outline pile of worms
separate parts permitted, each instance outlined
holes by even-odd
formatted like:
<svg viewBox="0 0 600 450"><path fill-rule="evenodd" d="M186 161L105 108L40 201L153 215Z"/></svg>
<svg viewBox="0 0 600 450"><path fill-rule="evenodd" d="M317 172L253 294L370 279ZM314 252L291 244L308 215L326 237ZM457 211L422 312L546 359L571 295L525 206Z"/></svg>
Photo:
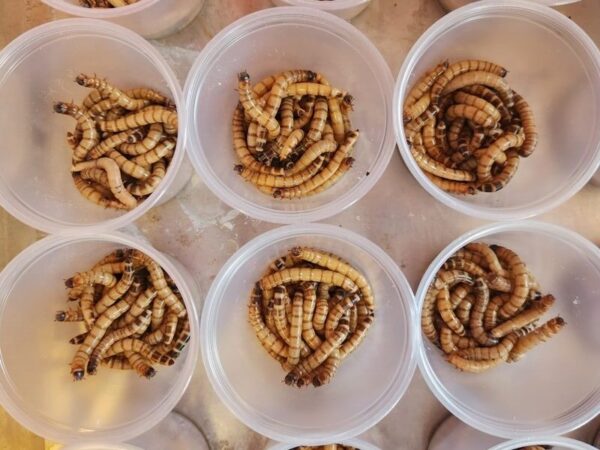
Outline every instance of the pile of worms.
<svg viewBox="0 0 600 450"><path fill-rule="evenodd" d="M520 360L528 351L557 334L567 324L559 315L538 326L537 322L553 305L556 299L551 295L542 296L539 284L520 257L510 249L497 245L488 245L484 243L470 243L450 257L436 275L426 294L421 314L421 327L425 336L445 353L447 361L462 371L479 373L497 366L504 362L514 362Z"/></svg>
<svg viewBox="0 0 600 450"><path fill-rule="evenodd" d="M104 79L80 74L75 80L79 85L93 89L79 107L73 103L58 102L54 104L54 112L71 116L76 122L75 131L67 133L67 140L72 149L72 177L77 190L88 200L104 207L122 210L131 210L154 191L164 178L177 144L178 116L172 101L160 93L148 88L136 88L123 91L111 85Z"/></svg>
<svg viewBox="0 0 600 450"><path fill-rule="evenodd" d="M295 447L291 450L359 450L358 448L341 444L326 444L328 445L316 446L303 446Z"/></svg>
<svg viewBox="0 0 600 450"><path fill-rule="evenodd" d="M64 282L69 289L68 300L76 303L78 307L56 312L55 320L63 322L79 322L85 330L71 339L70 343L79 346L70 364L70 370L74 380L82 380L86 372L90 375L95 375L99 365L122 370L130 369L149 379L157 373L152 364L172 366L190 339L190 327L185 306L180 293L173 281L153 259L136 249L117 249L98 261L90 270L76 274Z"/></svg>
<svg viewBox="0 0 600 450"><path fill-rule="evenodd" d="M403 111L405 133L413 158L424 173L436 186L450 193L459 194L475 194L479 192L495 192L505 188L518 170L520 158L530 156L536 148L538 136L532 110L526 101L504 80L508 70L491 62L476 60L464 60L450 65L447 61L438 65L422 77L407 95Z"/></svg>
<svg viewBox="0 0 600 450"><path fill-rule="evenodd" d="M238 75L239 102L233 114L232 128L234 148L239 162L234 168L243 179L255 185L260 191L276 198L291 199L315 195L331 187L351 168L354 160L351 155L359 134L358 130L353 130L350 118L354 99L344 91L332 86L323 75L309 70L290 70L266 78L251 87L249 73L243 72Z"/></svg>
<svg viewBox="0 0 600 450"><path fill-rule="evenodd" d="M268 353L279 362L287 373L284 380L286 384L301 387L311 383L316 387L328 384L334 376L341 362L361 343L374 320L374 299L371 287L365 277L349 263L330 253L306 247L295 247L284 256L274 261L265 274L256 284L251 295L248 308L249 321L255 332L259 341Z"/></svg>
<svg viewBox="0 0 600 450"><path fill-rule="evenodd" d="M140 0L79 0L79 4L84 7L89 8L113 8L126 6L132 4L136 3Z"/></svg>

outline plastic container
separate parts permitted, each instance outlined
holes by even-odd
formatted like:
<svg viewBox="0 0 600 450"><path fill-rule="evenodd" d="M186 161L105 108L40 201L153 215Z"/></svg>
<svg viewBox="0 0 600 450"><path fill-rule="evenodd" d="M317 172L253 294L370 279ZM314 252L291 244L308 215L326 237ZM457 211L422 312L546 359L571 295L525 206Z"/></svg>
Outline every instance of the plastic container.
<svg viewBox="0 0 600 450"><path fill-rule="evenodd" d="M565 202L587 183L600 164L600 52L590 38L572 20L548 7L530 2L507 0L481 0L448 14L429 28L413 46L404 62L397 79L393 107L396 136L400 151L409 170L426 191L445 205L466 214L488 220L506 220L530 217L543 213ZM522 94L532 107L539 131L538 149L531 157L522 159L517 174L504 189L496 193L480 193L474 196L454 196L439 189L425 176L412 157L405 137L401 114L405 96L414 83L427 70L446 58L453 62L467 58L486 59L500 64L509 70L507 80L513 89ZM569 67L568 71L557 68Z"/></svg>
<svg viewBox="0 0 600 450"><path fill-rule="evenodd" d="M250 216L268 222L285 223L317 221L336 214L353 204L369 191L383 173L393 153L394 145L392 118L390 113L393 82L389 68L378 50L362 33L348 23L334 16L315 9L295 7L280 7L260 11L244 17L219 32L199 55L186 80L185 93L189 113L187 122L189 131L188 152L195 168L209 188L224 202ZM355 97L355 110L351 117L354 126L362 132L355 149L355 162L353 167L335 186L320 194L303 199L291 200L276 199L263 193L232 170L237 160L232 144L231 117L238 102L237 87L237 73L246 69L255 84L264 77L284 70L304 68L322 72L333 84L347 90Z"/></svg>
<svg viewBox="0 0 600 450"><path fill-rule="evenodd" d="M356 438L343 441L341 444L354 447L360 450L380 450L380 448L361 439ZM266 450L293 450L297 446L294 444L290 444L274 442L267 446Z"/></svg>
<svg viewBox="0 0 600 450"><path fill-rule="evenodd" d="M31 227L52 233L67 230L85 230L91 232L120 228L133 222L154 206L173 197L187 182L193 171L185 156L185 106L176 76L153 46L133 32L108 22L88 19L66 19L45 24L23 33L0 52L0 134L3 140L0 149L0 205L17 218ZM66 141L66 133L73 130L75 122L71 117L53 113L53 103L59 100L81 102L90 92L73 81L80 72L96 74L107 78L117 86L129 87L146 86L163 92L175 101L181 119L178 132L178 146L165 178L153 194L132 211L125 212L105 209L84 199L74 186L70 171L71 163L71 151Z"/></svg>
<svg viewBox="0 0 600 450"><path fill-rule="evenodd" d="M538 438L530 437L522 439L515 440L496 445L488 450L518 450L523 447L530 445L551 445L553 450L596 450L596 448L590 445L573 439L562 437Z"/></svg>
<svg viewBox="0 0 600 450"><path fill-rule="evenodd" d="M350 439L375 425L394 407L404 393L414 372L415 364L413 356L415 324L415 312L412 292L404 276L393 260L374 244L353 232L329 225L308 224L277 228L252 240L232 256L218 274L207 297L201 323L203 361L210 380L219 397L237 418L252 429L274 440L299 445L318 445ZM286 373L262 348L247 320L247 301L253 286L271 261L298 245L308 245L334 252L362 270L372 285L376 301L375 321L361 345L342 363L331 384L318 388L309 387L302 389L287 386L282 381Z"/></svg>
<svg viewBox="0 0 600 450"><path fill-rule="evenodd" d="M61 450L145 450L141 448L127 444L121 444L99 443L92 443L88 444L77 444L64 446Z"/></svg>
<svg viewBox="0 0 600 450"><path fill-rule="evenodd" d="M9 263L0 275L0 403L12 417L32 432L56 442L82 444L104 442L124 442L150 429L167 416L181 398L192 376L199 353L199 326L194 300L201 298L194 280L187 270L176 261L147 244L120 233L80 233L76 235L55 235L37 242L25 250ZM57 310L64 309L67 305L64 281L74 273L89 267L108 252L118 247L130 247L139 249L158 262L173 279L179 288L187 309L191 328L191 338L187 348L172 367L157 367L157 375L151 380L141 378L132 372L99 368L96 376L87 376L82 382L73 382L68 365L77 349L67 341L81 329L75 324L53 322L53 316Z"/></svg>
<svg viewBox="0 0 600 450"><path fill-rule="evenodd" d="M439 0L439 2L442 6L442 7L448 11L450 11L474 2L479 0ZM557 6L574 3L575 3L581 0L530 0L536 3L548 6Z"/></svg>
<svg viewBox="0 0 600 450"><path fill-rule="evenodd" d="M538 222L514 222L488 225L465 234L447 246L431 264L422 279L417 294L418 311L422 308L425 293L438 270L450 255L468 243L476 241L504 245L519 254L540 283L543 293L552 293L558 300L542 320L559 315L565 319L567 325L561 333L548 342L535 348L520 361L512 364L503 364L492 370L479 374L471 374L458 371L444 359L441 351L420 333L418 340L419 367L429 387L441 403L453 414L472 427L489 434L505 438L515 438L544 435L560 435L583 425L600 412L600 331L594 319L600 312L600 304L597 300L600 290L600 249L576 233L557 226Z"/></svg>
<svg viewBox="0 0 600 450"><path fill-rule="evenodd" d="M78 0L41 0L47 5L64 13L80 17L94 19L103 19L128 28L149 39L159 38L174 33L188 25L197 15L203 7L204 0L140 0L134 4L116 8L87 8L80 5Z"/></svg>
<svg viewBox="0 0 600 450"><path fill-rule="evenodd" d="M330 1L308 0L273 0L273 3L278 6L297 6L310 7L331 13L346 20L350 20L362 12L369 4L372 0L336 0Z"/></svg>

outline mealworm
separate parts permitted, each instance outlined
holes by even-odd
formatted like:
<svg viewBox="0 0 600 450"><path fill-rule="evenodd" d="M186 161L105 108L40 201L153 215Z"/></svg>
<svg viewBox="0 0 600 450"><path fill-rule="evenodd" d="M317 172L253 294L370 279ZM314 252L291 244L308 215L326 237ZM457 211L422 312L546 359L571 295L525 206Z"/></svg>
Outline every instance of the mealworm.
<svg viewBox="0 0 600 450"><path fill-rule="evenodd" d="M473 348L477 346L479 344L473 338L467 337L463 337L453 334L452 333L451 337L453 344L459 349L464 349Z"/></svg>
<svg viewBox="0 0 600 450"><path fill-rule="evenodd" d="M443 325L440 330L440 339L439 337L441 347L444 353L448 354L452 353L457 350L457 348L453 341L452 337L454 333L452 331L447 325Z"/></svg>
<svg viewBox="0 0 600 450"><path fill-rule="evenodd" d="M508 84L503 78L493 73L481 71L473 71L462 74L456 77L445 86L442 92L442 95L448 94L455 91L471 85L482 85L490 87L496 91L504 104L508 108L512 108L514 104L513 93Z"/></svg>
<svg viewBox="0 0 600 450"><path fill-rule="evenodd" d="M109 185L112 193L119 201L129 208L133 208L137 205L137 201L125 188L123 184L120 169L116 162L112 159L103 157L99 159L91 161L81 162L73 166L71 170L74 172L78 172L85 169L94 168L100 168L106 171Z"/></svg>
<svg viewBox="0 0 600 450"><path fill-rule="evenodd" d="M477 278L473 286L473 292L475 299L473 307L470 315L469 324L472 337L479 343L486 346L496 345L498 342L496 338L502 336L496 336L491 331L489 336L483 325L483 318L489 302L489 290L485 282L482 278Z"/></svg>
<svg viewBox="0 0 600 450"><path fill-rule="evenodd" d="M55 315L55 320L63 322L79 322L84 320L82 312L80 309L72 309L70 308L66 310L57 311Z"/></svg>
<svg viewBox="0 0 600 450"><path fill-rule="evenodd" d="M164 161L159 161L152 165L152 171L149 177L145 179L126 184L126 188L132 195L140 197L141 196L145 196L151 194L161 182L164 178L166 174L166 165Z"/></svg>
<svg viewBox="0 0 600 450"><path fill-rule="evenodd" d="M330 287L331 289L331 284L327 283L320 283L318 288L318 292L317 301L313 318L313 326L314 330L318 333L324 332L325 321L329 311L329 304L328 302L330 297L329 292Z"/></svg>
<svg viewBox="0 0 600 450"><path fill-rule="evenodd" d="M244 179L251 182L256 185L279 188L291 188L300 185L314 177L324 162L323 157L320 157L315 160L307 167L302 171L293 175L285 176L278 176L254 172L242 166L237 166L234 168L240 175Z"/></svg>
<svg viewBox="0 0 600 450"><path fill-rule="evenodd" d="M300 361L286 376L284 382L289 385L294 384L298 381L298 379L312 372L326 360L334 349L340 347L341 343L345 340L349 333L349 326L347 320L341 319L338 327L332 335L324 341L321 346L308 356Z"/></svg>
<svg viewBox="0 0 600 450"><path fill-rule="evenodd" d="M491 126L495 123L494 118L485 111L477 108L477 107L464 104L456 104L449 107L446 111L446 116L448 120L454 120L458 118L464 118L472 121L479 126L487 128Z"/></svg>
<svg viewBox="0 0 600 450"><path fill-rule="evenodd" d="M511 148L520 147L523 143L523 135L516 135L512 133L505 133L486 149L480 150L481 154L478 158L477 175L479 181L486 181L492 179L492 165L496 162L499 155L503 155L505 151Z"/></svg>
<svg viewBox="0 0 600 450"><path fill-rule="evenodd" d="M273 288L278 285L304 281L323 282L338 286L349 292L355 292L359 289L354 282L349 278L339 273L328 270L318 269L290 268L274 273L263 278L259 281L260 287L264 290Z"/></svg>
<svg viewBox="0 0 600 450"><path fill-rule="evenodd" d="M447 356L447 361L453 365L458 369L462 371L473 373L480 373L490 369L496 367L506 360L501 358L488 360L470 360L463 358L456 353L453 353Z"/></svg>
<svg viewBox="0 0 600 450"><path fill-rule="evenodd" d="M469 324L470 320L471 312L473 305L475 301L471 295L467 295L456 308L456 315L460 322L464 325Z"/></svg>
<svg viewBox="0 0 600 450"><path fill-rule="evenodd" d="M508 109L504 104L500 98L493 90L486 87L482 85L471 85L463 88L462 87L462 91L475 96L481 98L489 103L499 112L501 117L500 121L503 123L507 123L510 119L510 113Z"/></svg>
<svg viewBox="0 0 600 450"><path fill-rule="evenodd" d="M523 144L518 150L520 156L527 157L533 153L537 145L538 137L537 127L534 118L532 109L529 105L519 94L515 93L514 97L515 101L514 108L522 123L525 134L525 139Z"/></svg>
<svg viewBox="0 0 600 450"><path fill-rule="evenodd" d="M495 252L487 245L483 243L470 243L465 246L466 250L475 254L481 255L485 261L485 267L492 271L498 276L507 277L509 274L507 270L503 268Z"/></svg>
<svg viewBox="0 0 600 450"><path fill-rule="evenodd" d="M423 173L438 187L444 191L461 195L472 194L476 192L476 187L474 183L470 182L454 181L448 180L444 178L439 177L428 172Z"/></svg>
<svg viewBox="0 0 600 450"><path fill-rule="evenodd" d="M529 351L534 347L546 341L558 333L567 324L561 317L557 316L530 332L524 336L519 338L509 355L508 362L514 362L520 359Z"/></svg>
<svg viewBox="0 0 600 450"><path fill-rule="evenodd" d="M254 95L250 87L250 76L245 72L241 72L238 76L238 87L239 99L246 113L250 115L252 119L267 129L270 139L273 139L279 135L280 131L280 126L278 121L273 117L262 107L258 104Z"/></svg>
<svg viewBox="0 0 600 450"><path fill-rule="evenodd" d="M288 354L288 347L285 342L267 328L261 316L259 303L255 301L251 301L248 306L249 314L249 320L261 345L268 351L271 351L282 357L287 358Z"/></svg>
<svg viewBox="0 0 600 450"><path fill-rule="evenodd" d="M491 330L490 333L493 337L499 338L524 327L529 324L537 320L551 308L555 301L555 298L551 295L547 295L538 300L533 302L531 306L522 312L503 322Z"/></svg>
<svg viewBox="0 0 600 450"><path fill-rule="evenodd" d="M86 332L79 334L75 336L69 340L69 343L73 345L79 345L84 342L85 339L88 333L87 330Z"/></svg>
<svg viewBox="0 0 600 450"><path fill-rule="evenodd" d="M352 168L354 162L354 158L349 157L344 159L336 171L322 184L318 187L306 193L305 196L310 196L315 195L324 191L328 189L339 181L342 176Z"/></svg>
<svg viewBox="0 0 600 450"><path fill-rule="evenodd" d="M113 287L117 283L117 279L113 274L109 273L93 270L91 271L78 273L65 281L65 285L69 288L76 286L89 285L100 284L107 287Z"/></svg>
<svg viewBox="0 0 600 450"><path fill-rule="evenodd" d="M340 100L336 98L328 98L327 102L329 113L329 117L334 136L335 141L339 143L343 142L345 135L346 130L344 124L344 118L341 111Z"/></svg>
<svg viewBox="0 0 600 450"><path fill-rule="evenodd" d="M336 97L340 98L344 97L347 93L337 88L327 85L311 82L302 82L289 85L287 89L287 96L298 96L311 95L325 97Z"/></svg>
<svg viewBox="0 0 600 450"><path fill-rule="evenodd" d="M299 363L300 355L300 344L302 333L303 311L303 305L304 299L302 291L296 291L293 298L292 305L292 318L289 331L290 340L288 352L288 364L293 366Z"/></svg>
<svg viewBox="0 0 600 450"><path fill-rule="evenodd" d="M140 265L145 266L149 273L151 283L156 291L159 298L161 298L164 302L178 317L182 317L186 315L186 310L184 304L172 290L169 286L165 279L165 275L163 270L156 262L140 251L132 250L131 252L135 265L136 261Z"/></svg>
<svg viewBox="0 0 600 450"><path fill-rule="evenodd" d="M132 351L124 351L123 354L129 363L132 369L136 371L139 375L145 378L149 379L155 376L157 372L149 363L144 356L139 353Z"/></svg>
<svg viewBox="0 0 600 450"><path fill-rule="evenodd" d="M92 202L106 208L121 209L128 209L128 207L120 202L113 199L107 198L105 194L98 189L98 186L93 186L87 183L82 177L77 174L72 174L73 181L76 188L82 195L83 197Z"/></svg>
<svg viewBox="0 0 600 450"><path fill-rule="evenodd" d="M362 299L372 308L374 304L372 289L363 274L349 264L333 255L318 250L305 247L295 247L290 251L294 257L328 268L329 270L337 272L349 278L357 286L361 293Z"/></svg>
<svg viewBox="0 0 600 450"><path fill-rule="evenodd" d="M101 361L101 365L112 369L123 370L128 370L133 369L127 358L123 356L118 355L108 358L106 358Z"/></svg>
<svg viewBox="0 0 600 450"><path fill-rule="evenodd" d="M489 247L497 254L499 258L505 261L510 272L513 290L510 300L504 304L498 313L501 318L505 319L514 315L526 300L529 292L529 280L527 268L519 256L511 250L497 245L494 245Z"/></svg>
<svg viewBox="0 0 600 450"><path fill-rule="evenodd" d="M300 172L309 166L321 155L335 151L337 147L337 143L327 140L321 140L312 144L302 155L298 161L289 169L285 171L285 176L290 176ZM295 131L301 131L300 129Z"/></svg>
<svg viewBox="0 0 600 450"><path fill-rule="evenodd" d="M294 123L294 129L304 128L310 121L313 115L316 100L316 96L309 95L304 97L306 99L304 102L304 109L300 109L303 113L298 115L298 116Z"/></svg>
<svg viewBox="0 0 600 450"><path fill-rule="evenodd" d="M129 89L124 91L126 95L132 98L137 99L141 99L150 101L151 103L163 105L167 107L175 107L175 106L171 99L170 99L161 93L149 88L142 87L138 88Z"/></svg>
<svg viewBox="0 0 600 450"><path fill-rule="evenodd" d="M493 297L488 304L484 314L484 330L489 331L497 326L498 322L497 313L499 309L508 299L508 295L504 294L500 294Z"/></svg>
<svg viewBox="0 0 600 450"><path fill-rule="evenodd" d="M476 95L471 94L463 91L456 91L453 96L455 103L463 104L475 107L478 110L482 111L490 117L492 118L493 123L499 122L502 116L496 107L484 99Z"/></svg>
<svg viewBox="0 0 600 450"><path fill-rule="evenodd" d="M88 114L72 103L58 102L54 104L54 111L61 114L69 115L76 120L78 129L81 130L82 136L76 147L73 151L73 161L78 162L84 160L89 151L97 145L99 141L99 135L96 129L96 123Z"/></svg>
<svg viewBox="0 0 600 450"><path fill-rule="evenodd" d="M143 315L139 316L134 322L124 327L115 330L105 335L103 339L98 344L91 354L87 366L87 372L92 375L96 373L96 370L100 360L102 360L105 352L117 341L129 337L138 332L144 327L148 326L150 322L150 311L146 311Z"/></svg>
<svg viewBox="0 0 600 450"><path fill-rule="evenodd" d="M172 156L175 143L173 140L166 140L156 145L152 150L135 157L130 161L136 164L143 166L149 166L159 161L164 158L170 159Z"/></svg>
<svg viewBox="0 0 600 450"><path fill-rule="evenodd" d="M119 299L129 290L133 282L134 277L133 262L129 260L125 262L126 266L120 279L113 287L109 289L105 295L95 304L95 309L97 316L103 313Z"/></svg>
<svg viewBox="0 0 600 450"><path fill-rule="evenodd" d="M177 132L178 122L177 112L161 106L148 106L138 111L113 120L99 120L98 125L102 131L114 132L118 132L140 127L156 123L161 123L164 129L167 134L173 134Z"/></svg>
<svg viewBox="0 0 600 450"><path fill-rule="evenodd" d="M403 119L405 123L411 120L416 116L413 114L413 109L411 109L417 101L425 96L435 82L448 68L449 64L447 60L437 65L433 70L432 70L424 75L413 88L409 91L404 104L405 106L403 112Z"/></svg>
<svg viewBox="0 0 600 450"><path fill-rule="evenodd" d="M334 349L323 363L317 370L317 374L313 377L312 382L315 387L319 387L330 383L338 369L341 360L340 355L338 349Z"/></svg>
<svg viewBox="0 0 600 450"><path fill-rule="evenodd" d="M303 308L302 329L302 338L313 351L320 346L322 342L315 332L313 324L314 315L317 301L316 284L311 282L303 283L302 287L304 298Z"/></svg>
<svg viewBox="0 0 600 450"><path fill-rule="evenodd" d="M413 144L411 147L411 154L421 169L433 175L444 179L456 181L467 182L475 180L475 176L471 173L467 171L449 168L446 166L431 158L426 154L425 150L422 146Z"/></svg>
<svg viewBox="0 0 600 450"><path fill-rule="evenodd" d="M494 360L499 359L503 361L507 359L509 354L515 345L519 338L515 333L512 333L503 338L498 345L487 347L478 347L460 350L456 353L461 357L468 360Z"/></svg>
<svg viewBox="0 0 600 450"><path fill-rule="evenodd" d="M486 274L485 270L480 266L473 262L459 257L452 257L444 263L443 268L446 270L460 270L466 272L471 275L475 277L484 277Z"/></svg>
<svg viewBox="0 0 600 450"><path fill-rule="evenodd" d="M374 321L374 314L373 312L358 323L355 332L351 334L345 342L340 346L339 351L340 359L346 358L350 353L354 351L357 347L364 339L368 330Z"/></svg>
<svg viewBox="0 0 600 450"><path fill-rule="evenodd" d="M140 142L132 143L133 142L124 143L119 146L119 151L127 155L134 156L145 154L155 148L159 142L164 136L164 131L161 123L152 123L149 127L147 134Z"/></svg>
<svg viewBox="0 0 600 450"><path fill-rule="evenodd" d="M94 77L90 77L84 74L80 74L75 81L80 85L86 87L93 88L99 91L112 102L116 105L118 105L128 110L137 110L147 106L148 101L144 99L133 99L117 88L111 85L105 80Z"/></svg>
<svg viewBox="0 0 600 450"><path fill-rule="evenodd" d="M436 297L436 305L438 312L448 328L454 333L460 336L465 336L465 331L464 327L455 314L453 310L448 289L443 287L438 293Z"/></svg>
<svg viewBox="0 0 600 450"><path fill-rule="evenodd" d="M169 366L174 364L174 359L167 355L163 354L157 350L154 350L151 346L139 339L133 338L126 338L115 342L104 354L108 357L131 351L140 354L151 361L163 365Z"/></svg>
<svg viewBox="0 0 600 450"><path fill-rule="evenodd" d="M276 198L291 198L300 197L311 191L316 189L327 182L335 173L339 168L346 157L351 151L358 138L359 134L357 131L351 131L346 134L345 142L338 147L333 156L324 168L313 177L299 185L289 188L276 190L273 195Z"/></svg>

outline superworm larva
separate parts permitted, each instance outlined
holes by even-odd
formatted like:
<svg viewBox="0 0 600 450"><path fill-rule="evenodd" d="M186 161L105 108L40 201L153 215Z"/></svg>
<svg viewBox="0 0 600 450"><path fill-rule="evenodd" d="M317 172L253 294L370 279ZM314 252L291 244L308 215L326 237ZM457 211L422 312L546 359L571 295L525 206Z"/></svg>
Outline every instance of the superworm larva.
<svg viewBox="0 0 600 450"><path fill-rule="evenodd" d="M274 260L252 290L248 306L249 320L261 344L270 355L279 362L286 372L285 383L300 387L310 385L317 387L330 383L340 366L340 362L361 343L374 319L374 295L364 275L349 262L329 252L309 247L294 247L285 255ZM268 318L272 316L272 326L268 326Z"/></svg>
<svg viewBox="0 0 600 450"><path fill-rule="evenodd" d="M536 328L537 323L545 313L549 311L556 300L551 294L542 295L540 285L520 257L512 250L496 244L490 245L480 242L468 244L454 253L444 262L426 291L421 309L421 325L423 334L443 352L448 362L463 371L479 373L495 367L505 361L511 362L520 359L526 351L557 333L566 324L562 318L557 317ZM344 351L340 348L342 359Z"/></svg>
<svg viewBox="0 0 600 450"><path fill-rule="evenodd" d="M156 373L150 363L155 362L170 366L181 352L189 339L190 328L179 292L175 283L156 262L140 251L132 249L117 249L100 260L88 271L78 273L64 282L71 289L70 295L76 297L80 310L59 311L56 316L58 321L83 320L88 331L71 338L70 343L79 346L71 362L71 374L75 380L82 380L85 373L94 374L100 366L134 370L139 374L148 378ZM153 337L155 331L149 329L153 316L153 302L157 300L162 301L165 307L164 314L156 325L161 334L160 340Z"/></svg>
<svg viewBox="0 0 600 450"><path fill-rule="evenodd" d="M250 76L244 71L238 75L239 102L234 112L232 126L234 149L241 165L234 166L236 171L259 190L276 198L292 199L318 194L334 185L352 166L353 161L350 154L352 145L347 145L347 133L352 133L349 115L352 110L352 97L340 89L332 87L323 75L309 70L290 70L265 78L254 87L250 86ZM101 121L99 126L106 127L105 122ZM339 143L342 151L335 147Z"/></svg>
<svg viewBox="0 0 600 450"><path fill-rule="evenodd" d="M502 67L487 61L465 60L449 65L443 71L444 63L440 64L424 77L423 81L413 88L413 94L406 97L403 111L405 136L414 160L432 184L449 193L457 195L473 195L480 192L493 193L505 188L518 172L521 157L529 156L536 146L538 135L531 108L518 94L514 93L504 78L507 72Z"/></svg>
<svg viewBox="0 0 600 450"><path fill-rule="evenodd" d="M77 162L84 160L89 151L97 145L99 141L99 134L96 128L96 122L86 113L74 104L70 103L57 102L54 106L55 112L69 115L77 121L77 127L82 131L82 137L77 146L73 151L73 160Z"/></svg>
<svg viewBox="0 0 600 450"><path fill-rule="evenodd" d="M534 347L546 341L558 333L567 323L560 317L555 317L534 330L519 338L517 342L510 353L508 361L513 362L517 361L523 357L525 353L529 351Z"/></svg>

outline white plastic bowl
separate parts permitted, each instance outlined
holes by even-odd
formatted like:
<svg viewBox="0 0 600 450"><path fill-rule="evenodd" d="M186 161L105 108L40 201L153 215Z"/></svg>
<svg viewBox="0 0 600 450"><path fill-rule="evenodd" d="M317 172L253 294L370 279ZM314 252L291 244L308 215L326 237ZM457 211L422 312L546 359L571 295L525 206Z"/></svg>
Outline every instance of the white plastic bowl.
<svg viewBox="0 0 600 450"><path fill-rule="evenodd" d="M405 60L397 79L393 107L396 137L402 157L412 174L427 192L447 206L469 215L489 220L504 220L526 218L548 211L566 201L588 182L600 163L600 52L590 38L572 20L548 7L530 2L511 0L482 0L459 9L445 16L428 29L414 45ZM474 196L454 196L439 189L425 176L414 160L406 142L402 120L402 107L408 91L424 72L446 58L453 62L466 58L485 59L498 63L509 70L507 80L512 87L524 96L533 109L540 137L537 151L527 159L522 159L518 172L506 188L496 193L480 193Z"/></svg>
<svg viewBox="0 0 600 450"><path fill-rule="evenodd" d="M515 440L499 444L489 449L490 450L517 450L525 446L534 445L551 445L554 450L596 450L596 448L590 445L573 439L562 437L541 438L531 437L527 438Z"/></svg>
<svg viewBox="0 0 600 450"><path fill-rule="evenodd" d="M344 20L315 9L295 7L280 7L260 11L244 17L218 33L199 55L187 78L185 89L186 102L189 111L187 123L189 132L188 151L194 167L208 186L222 201L252 217L269 222L288 223L317 221L336 214L353 204L369 191L383 173L394 151L393 127L390 113L393 82L389 68L380 53L362 33ZM265 76L285 70L303 68L323 72L333 84L349 91L355 98L355 110L351 117L354 127L360 129L361 135L355 149L355 165L335 186L320 194L303 199L291 200L276 199L259 191L256 187L242 179L233 169L237 159L232 145L231 118L238 101L237 88L237 73L246 69L256 83Z"/></svg>
<svg viewBox="0 0 600 450"><path fill-rule="evenodd" d="M318 445L346 440L361 433L377 423L395 406L407 388L415 368L413 355L416 312L411 289L399 268L378 246L354 233L331 225L309 224L283 227L270 231L252 240L232 256L220 271L211 288L202 314L201 333L202 357L210 380L219 397L238 419L257 432L277 441L307 445ZM358 267L372 284L376 301L375 322L359 348L342 363L332 383L323 387L299 389L282 383L285 374L280 365L265 352L247 321L247 302L253 286L271 261L298 245L315 246L335 253Z"/></svg>
<svg viewBox="0 0 600 450"><path fill-rule="evenodd" d="M66 19L41 25L21 35L0 52L0 133L2 140L0 147L0 205L17 218L31 227L52 233L67 230L83 230L94 232L120 228L134 222L155 205L171 198L186 184L192 172L190 165L185 156L185 106L177 78L166 62L151 44L131 31L108 22L88 19ZM175 101L180 118L177 149L164 179L152 195L131 211L125 212L105 209L85 199L75 188L71 175L71 151L66 141L66 133L73 130L75 122L72 118L53 112L53 103L60 100L81 102L90 90L80 86L73 80L81 72L107 77L114 85L126 87L151 87L163 92Z"/></svg>
<svg viewBox="0 0 600 450"><path fill-rule="evenodd" d="M380 450L380 448L361 439L356 438L343 441L341 444L354 447L360 450ZM291 450L297 447L297 444L292 444L272 442L265 450Z"/></svg>
<svg viewBox="0 0 600 450"><path fill-rule="evenodd" d="M331 13L346 20L350 20L362 12L369 4L372 0L334 0L330 1L308 0L273 0L273 3L278 6L297 6L310 7Z"/></svg>
<svg viewBox="0 0 600 450"><path fill-rule="evenodd" d="M141 0L137 3L122 7L108 9L104 8L87 8L80 5L78 0L41 0L46 4L53 8L70 15L93 19L103 19L128 28L149 39L159 38L173 33L187 26L196 16L202 8L205 0Z"/></svg>
<svg viewBox="0 0 600 450"><path fill-rule="evenodd" d="M519 362L500 366L482 374L471 374L458 371L444 359L442 352L420 333L418 340L419 367L429 387L441 403L453 414L472 427L489 434L505 438L519 438L536 435L561 435L584 424L600 413L600 333L596 319L600 313L600 250L592 243L575 233L557 226L538 222L515 222L488 225L465 234L447 246L431 264L422 279L417 294L418 311L421 310L426 291L440 267L453 253L470 242L479 241L506 246L519 254L540 283L543 293L553 293L557 301L544 320L559 315L568 323L561 333L547 343L540 345Z"/></svg>
<svg viewBox="0 0 600 450"><path fill-rule="evenodd" d="M36 242L12 260L0 274L0 403L12 417L32 432L56 442L68 443L123 442L147 431L167 416L181 398L192 376L199 355L199 326L194 301L201 298L193 277L178 262L148 245L123 234L80 233L76 235L55 235ZM172 367L157 367L157 375L151 380L144 379L129 371L100 369L97 376L87 376L82 382L73 382L68 366L77 348L67 342L79 330L74 324L58 323L53 320L55 312L67 306L64 281L74 273L89 267L108 252L118 247L129 247L139 249L158 262L173 279L179 288L187 309L191 328L191 337L188 347Z"/></svg>
<svg viewBox="0 0 600 450"><path fill-rule="evenodd" d="M439 0L439 2L446 10L450 11L474 2L480 0ZM536 3L549 6L557 6L569 4L577 2L581 0L530 0Z"/></svg>

